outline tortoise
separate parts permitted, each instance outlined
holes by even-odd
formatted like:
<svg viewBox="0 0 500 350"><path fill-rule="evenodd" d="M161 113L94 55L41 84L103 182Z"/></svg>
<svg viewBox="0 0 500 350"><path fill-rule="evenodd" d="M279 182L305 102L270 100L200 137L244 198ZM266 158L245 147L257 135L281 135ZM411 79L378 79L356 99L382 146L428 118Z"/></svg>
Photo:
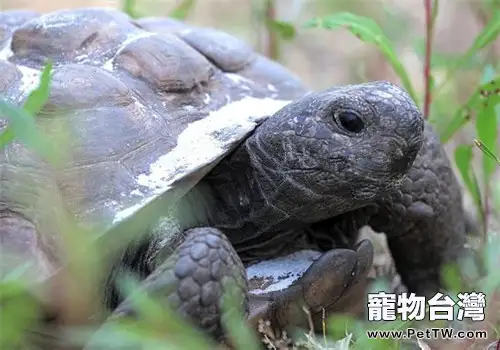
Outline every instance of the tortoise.
<svg viewBox="0 0 500 350"><path fill-rule="evenodd" d="M357 241L359 229L367 225L386 236L397 271L408 291L427 296L441 288L440 267L462 255L466 231L460 189L440 141L403 88L385 80L312 91L288 69L254 51L249 45L224 32L164 18L133 19L118 10L103 8L84 8L40 14L26 11L4 11L0 17L3 33L1 92L6 101L20 106L35 87L42 68L49 58L54 65L49 99L35 120L41 130L54 136L63 128L67 135L62 146L68 155L63 164L53 165L16 140L1 153L0 234L3 252L9 252L13 262L2 252L4 263L34 262L30 273L40 281L54 281L71 259L62 248L60 211L94 234L96 245L114 252L101 289L106 306L118 317L135 315L129 300L120 295L115 282L123 271L133 271L141 280L142 289L168 303L189 321L218 340L224 336L220 300L228 281L242 297L242 306L250 319L271 318L281 327L302 322L300 305L306 305L315 318L324 310L340 310L352 300L359 300L373 261L373 247L369 240ZM54 305L45 296L46 307Z"/></svg>

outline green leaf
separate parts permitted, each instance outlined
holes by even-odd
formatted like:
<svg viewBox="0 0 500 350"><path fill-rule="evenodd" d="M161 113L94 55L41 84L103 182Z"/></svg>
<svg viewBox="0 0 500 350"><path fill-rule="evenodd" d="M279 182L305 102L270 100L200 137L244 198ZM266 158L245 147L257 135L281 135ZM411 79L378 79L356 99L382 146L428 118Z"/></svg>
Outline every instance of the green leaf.
<svg viewBox="0 0 500 350"><path fill-rule="evenodd" d="M185 20L188 16L191 11L194 7L196 2L195 0L183 0L179 2L179 4L169 13L168 17L169 17L181 20Z"/></svg>
<svg viewBox="0 0 500 350"><path fill-rule="evenodd" d="M480 84L483 85L491 81L495 78L496 72L495 68L490 64L489 64L484 67L483 72L481 79Z"/></svg>
<svg viewBox="0 0 500 350"><path fill-rule="evenodd" d="M11 142L17 137L28 147L38 152L47 159L52 162L57 162L56 151L52 144L48 142L46 136L39 132L33 116L40 112L49 97L52 63L49 61L43 69L38 87L30 93L22 109L0 98L0 114L4 116L8 121L8 126L0 135L0 147L4 147Z"/></svg>
<svg viewBox="0 0 500 350"><path fill-rule="evenodd" d="M500 13L498 10L493 12L493 16L491 18L481 31L477 36L469 49L464 56L466 57L470 57L476 54L480 50L487 46L495 40L500 32Z"/></svg>
<svg viewBox="0 0 500 350"><path fill-rule="evenodd" d="M123 2L122 11L126 13L129 16L134 19L140 18L141 16L137 13L135 9L136 5L136 1L134 0L124 0Z"/></svg>
<svg viewBox="0 0 500 350"><path fill-rule="evenodd" d="M49 97L50 88L51 82L52 62L48 61L43 70L41 75L39 84L37 88L30 93L26 101L23 106L23 109L28 113L33 116L39 113L46 103Z"/></svg>
<svg viewBox="0 0 500 350"><path fill-rule="evenodd" d="M471 167L473 155L473 145L460 145L455 148L455 162L463 180L472 197L477 209L479 213L483 213L483 208L481 194L477 179Z"/></svg>
<svg viewBox="0 0 500 350"><path fill-rule="evenodd" d="M55 150L49 142L47 142L46 137L39 132L32 116L22 109L15 106L3 100L0 100L0 113L6 117L9 122L9 135L14 135L19 138L24 145L38 152L48 159L54 161ZM2 137L6 137L3 134Z"/></svg>
<svg viewBox="0 0 500 350"><path fill-rule="evenodd" d="M293 40L296 36L296 29L293 24L292 24L288 22L275 20L271 21L270 20L266 20L266 26L272 31L279 34L280 38L284 40Z"/></svg>
<svg viewBox="0 0 500 350"><path fill-rule="evenodd" d="M442 275L443 281L447 291L459 292L464 289L462 284L461 274L459 268L456 264L448 264L443 267Z"/></svg>
<svg viewBox="0 0 500 350"><path fill-rule="evenodd" d="M7 273L4 277L2 282L6 282L11 281L20 280L24 273L29 271L32 266L33 266L33 262L32 261L28 261L23 264L15 267Z"/></svg>
<svg viewBox="0 0 500 350"><path fill-rule="evenodd" d="M10 281L2 281L0 284L0 303L2 306L0 309L0 322L1 326L0 339L0 349L11 349L26 348L26 330L31 328L35 323L40 311L36 302L29 294L25 284L15 280Z"/></svg>
<svg viewBox="0 0 500 350"><path fill-rule="evenodd" d="M498 130L497 129L497 121L495 105L489 103L485 108L481 109L476 119L476 130L477 136L483 148L488 150L494 157L483 154L482 161L483 164L484 184L489 184L491 176L496 169L496 164L495 160L496 156L495 152L496 148Z"/></svg>
<svg viewBox="0 0 500 350"><path fill-rule="evenodd" d="M450 69L448 68L452 67L457 64L461 64L461 69L470 69L479 67L484 65L481 57L477 56L473 56L466 60L459 63L460 57L457 57L457 55L452 53L439 52L437 47L436 49L433 48L431 60L431 67L440 69L445 68ZM425 38L420 38L414 40L413 48L418 57L423 58L425 55Z"/></svg>
<svg viewBox="0 0 500 350"><path fill-rule="evenodd" d="M411 19L411 14L392 4L388 3L387 4L381 3L384 14L385 14L383 22L381 23L382 29L386 34L388 39L395 43L399 42L407 44L408 39L409 35L411 35L411 27L406 25Z"/></svg>
<svg viewBox="0 0 500 350"><path fill-rule="evenodd" d="M471 120L473 116L481 112L483 108L488 108L488 106L496 106L500 101L500 78L498 78L480 86L472 95L466 103L457 110L449 122L447 127L440 133L440 138L442 143L445 143L452 138L455 133L469 121Z"/></svg>
<svg viewBox="0 0 500 350"><path fill-rule="evenodd" d="M439 0L434 0L432 6L432 11L431 18L433 25L435 24L439 11Z"/></svg>
<svg viewBox="0 0 500 350"><path fill-rule="evenodd" d="M491 43L496 40L500 31L500 11L496 10L492 13L494 14L483 28L481 32L477 35L471 46L452 66L448 71L446 77L443 81L438 90L440 90L449 80L455 73L458 69L462 68L463 64L470 61L473 57L477 55L479 51L487 46Z"/></svg>
<svg viewBox="0 0 500 350"><path fill-rule="evenodd" d="M242 305L240 298L242 297L237 293L240 289L233 284L229 283L225 283L225 291L222 300L222 308L224 315L222 319L224 329L227 331L232 343L234 344L236 349L255 350L259 350L261 347L258 339L250 328L246 325L243 310L238 306Z"/></svg>
<svg viewBox="0 0 500 350"><path fill-rule="evenodd" d="M5 146L9 144L15 139L15 135L11 127L7 126L4 130L0 135L0 149L3 149Z"/></svg>
<svg viewBox="0 0 500 350"><path fill-rule="evenodd" d="M42 72L38 88L32 91L28 97L23 107L30 115L34 115L38 113L43 107L47 100L49 96L50 84L50 77L52 69L52 63L49 59ZM14 140L16 136L11 127L7 125L7 127L0 135L0 149L5 147L8 144Z"/></svg>
<svg viewBox="0 0 500 350"><path fill-rule="evenodd" d="M210 339L187 323L170 307L169 303L165 303L162 297L168 295L172 286L167 283L160 287L163 294L153 293L148 293L148 283L142 284L127 272L117 278L118 288L126 298L128 305L134 312L132 317L123 316L110 318L93 334L91 339L85 348L92 349L102 349L105 344L116 346L126 338L123 347L143 348L140 345L148 349L213 349ZM166 344L165 338L169 340Z"/></svg>
<svg viewBox="0 0 500 350"><path fill-rule="evenodd" d="M491 158L497 165L500 165L500 160L493 151L486 146L479 140L475 139L474 142L477 147L487 156Z"/></svg>
<svg viewBox="0 0 500 350"><path fill-rule="evenodd" d="M482 284L482 292L488 293L497 292L500 284L500 269L498 268L499 264L500 250L500 239L496 233L492 232L488 232L488 240L485 245L483 255L482 253L483 264L487 273L484 284Z"/></svg>
<svg viewBox="0 0 500 350"><path fill-rule="evenodd" d="M408 92L414 101L418 104L418 97L414 89L406 70L399 59L394 47L381 28L375 21L370 18L360 16L347 12L343 12L320 18L314 18L306 23L305 27L309 28L316 27L316 28L333 29L345 28L361 40L368 43L374 44L382 53L391 65L394 70L401 80L404 87Z"/></svg>

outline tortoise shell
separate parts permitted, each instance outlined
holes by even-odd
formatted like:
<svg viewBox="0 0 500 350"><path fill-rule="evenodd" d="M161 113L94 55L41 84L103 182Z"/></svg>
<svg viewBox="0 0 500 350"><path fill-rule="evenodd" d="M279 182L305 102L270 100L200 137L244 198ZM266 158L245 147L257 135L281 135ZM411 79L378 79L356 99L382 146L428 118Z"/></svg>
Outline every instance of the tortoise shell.
<svg viewBox="0 0 500 350"><path fill-rule="evenodd" d="M16 212L35 225L48 252L58 259L54 241L61 226L56 214L64 209L83 227L98 226L109 232L125 222L129 231L134 231L129 221L140 211L148 221L157 217L159 208L178 199L245 138L264 119L307 91L299 79L283 67L259 54L242 41L218 30L192 26L169 18L146 18L135 20L116 10L104 8L85 8L53 12L42 15L27 11L4 11L0 17L1 38L0 67L4 73L0 78L0 93L10 103L21 105L33 89L37 87L44 64L50 59L53 63L50 99L36 118L37 125L57 146L64 160L56 165L50 164L17 140L3 149L0 155L0 171L2 182L0 194L0 212ZM0 131L8 123L0 119Z"/></svg>

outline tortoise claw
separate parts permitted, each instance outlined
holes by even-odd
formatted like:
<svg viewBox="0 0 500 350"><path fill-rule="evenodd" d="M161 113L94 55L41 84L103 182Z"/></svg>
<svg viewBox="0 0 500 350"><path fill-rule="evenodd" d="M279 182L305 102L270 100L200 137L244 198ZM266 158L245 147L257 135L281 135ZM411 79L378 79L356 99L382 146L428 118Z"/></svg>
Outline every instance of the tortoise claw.
<svg viewBox="0 0 500 350"><path fill-rule="evenodd" d="M373 246L367 239L358 243L354 250L344 249L334 249L322 254L310 252L306 255L303 251L301 256L297 256L297 253L285 258L291 260L288 264L281 262L281 277L272 276L277 284L285 287L280 290L268 282L265 289L250 288L249 303L250 314L248 320L251 326L257 326L259 320L269 320L275 329L283 329L292 326L307 327L308 318L303 308L306 307L310 314L315 325L320 325L324 309L328 313L348 311L350 302L358 301L360 293L364 291L366 284L366 278L373 261ZM256 268L250 267L247 271L251 282L259 275L255 273ZM287 286L282 281L290 276L294 275L299 278ZM300 270L298 262L302 263L302 266L310 264L300 277L295 271Z"/></svg>

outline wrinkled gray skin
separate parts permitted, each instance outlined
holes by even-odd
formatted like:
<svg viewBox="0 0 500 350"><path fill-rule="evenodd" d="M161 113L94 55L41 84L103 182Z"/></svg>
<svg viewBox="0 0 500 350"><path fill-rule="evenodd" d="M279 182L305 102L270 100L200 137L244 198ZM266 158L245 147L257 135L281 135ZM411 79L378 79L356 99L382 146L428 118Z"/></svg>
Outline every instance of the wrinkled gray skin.
<svg viewBox="0 0 500 350"><path fill-rule="evenodd" d="M48 57L65 64L56 73L50 105L54 109L71 107L79 109L78 118L71 121L83 143L111 130L145 139L136 141L151 153L168 151L180 125L194 115L179 113L186 103L199 103L206 91L218 107L224 103L225 94L234 98L249 94L261 98L270 94L258 84L246 89L227 78L226 73L233 72L262 84L273 83L277 88L279 97L296 99L262 123L178 202L175 218L182 234L165 224L151 231L144 240L131 244L109 274L105 290L107 306L115 310L114 317L134 314L131 304L117 293L114 285L118 274L130 269L142 276L142 289L170 303L181 314L218 339L223 336L219 299L226 281L235 283L251 319L258 317L272 318L278 327L294 324L303 302L318 316L323 308L341 310L347 300L361 298L360 289L373 260L373 250L368 240L355 245L358 229L365 225L386 233L397 270L409 291L428 296L440 287L439 267L461 255L464 242L465 227L460 190L442 146L406 92L391 83L379 82L339 87L305 95L301 83L280 66L249 53L239 41L227 41L231 55L205 43L221 43L219 32L195 31L179 40L172 37L147 37L127 44L125 51L117 49L137 27L121 15L100 10L82 10L75 18L82 22L69 23L54 16L44 23L57 23L42 27L31 13L15 24L3 22L21 28L13 33L11 62L40 68L41 59ZM138 149L128 149L132 143L125 137L106 147L82 149L74 165L82 178L101 176L103 186L98 191L92 186L86 193L75 192L77 180L66 171L58 184L69 207L76 208L81 217L106 210L96 198L115 196L106 172L97 167L125 148L121 161L133 172L148 164L148 156L127 157ZM46 241L43 253L37 244L50 235L36 232L42 225L27 201L18 203L8 194L0 198L0 236L3 245L16 247L37 259L40 275L49 274L59 262L56 251ZM323 252L304 275L288 289L260 297L249 295L244 266L306 248ZM1 165L16 174L7 180L21 189L29 186L21 180L27 169L36 169L45 175L45 168L24 154L18 155L15 147L7 150ZM139 20L142 27L155 32L168 33L184 27L176 21ZM125 116L152 127L146 131L142 129L127 130L127 123L118 123L116 118ZM16 97L19 76L12 73L1 88ZM129 109L132 94L150 110L138 117L139 109ZM81 131L92 127L93 113L99 113L101 123L92 135L82 136ZM97 67L115 56L114 75ZM4 62L6 72L14 72L13 64ZM197 111L202 118L212 106ZM110 161L109 170L120 166ZM28 17L36 20L21 26ZM158 120L171 126L165 130ZM187 50L187 43L199 51Z"/></svg>

